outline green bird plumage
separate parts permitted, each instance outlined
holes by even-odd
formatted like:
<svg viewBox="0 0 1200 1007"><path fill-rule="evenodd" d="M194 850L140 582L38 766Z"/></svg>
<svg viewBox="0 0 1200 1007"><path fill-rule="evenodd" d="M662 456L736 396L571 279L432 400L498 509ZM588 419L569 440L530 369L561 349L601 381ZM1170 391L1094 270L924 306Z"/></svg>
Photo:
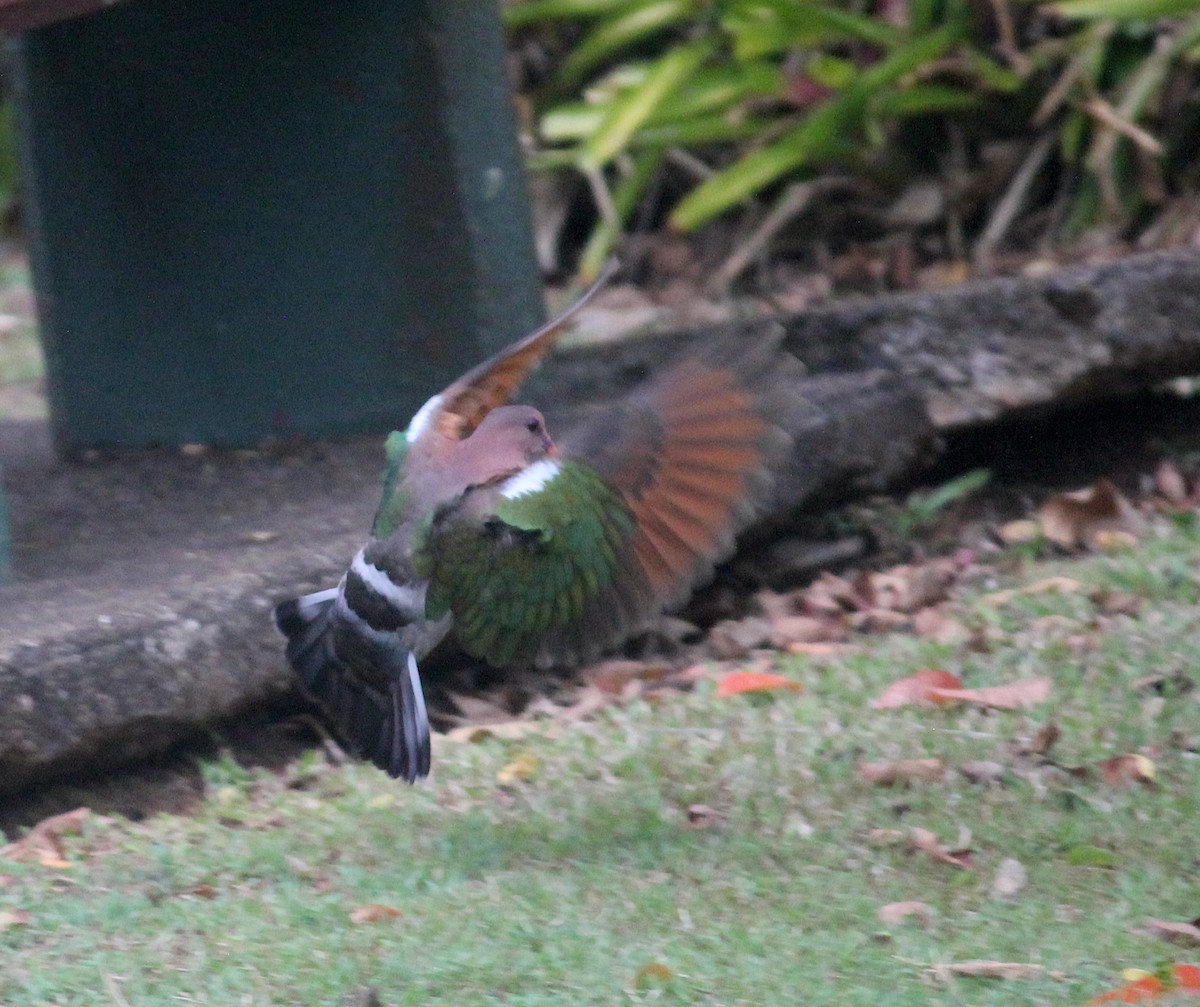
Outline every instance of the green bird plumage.
<svg viewBox="0 0 1200 1007"><path fill-rule="evenodd" d="M282 603L275 620L288 639L287 655L309 694L324 706L349 746L391 774L413 781L429 770L429 727L416 663L451 631L464 650L497 666L578 662L590 658L648 624L663 608L681 601L727 553L768 489L768 461L787 441L771 418L773 396L785 383L776 370L778 358L764 345L691 359L667 370L554 444L537 409L503 404L556 339L566 315L464 375L423 407L405 432L389 436L383 493L369 539L337 587Z"/></svg>

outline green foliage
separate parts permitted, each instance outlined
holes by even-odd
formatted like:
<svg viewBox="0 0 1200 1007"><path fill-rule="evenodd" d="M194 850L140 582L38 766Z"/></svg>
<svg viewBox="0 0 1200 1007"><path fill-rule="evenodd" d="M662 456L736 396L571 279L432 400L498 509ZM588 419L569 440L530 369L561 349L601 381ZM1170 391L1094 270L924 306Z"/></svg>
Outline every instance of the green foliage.
<svg viewBox="0 0 1200 1007"><path fill-rule="evenodd" d="M929 491L912 493L908 498L904 508L897 516L898 532L906 538L920 528L931 523L948 507L984 487L991 480L991 471L986 469L973 469Z"/></svg>
<svg viewBox="0 0 1200 1007"><path fill-rule="evenodd" d="M1200 117L1195 86L1185 86L1200 54L1200 17L1195 0L1066 0L1010 12L1026 29L1012 39L998 38L990 17L968 0L912 0L902 9L907 25L888 23L854 0L517 0L504 10L510 29L583 32L537 98L540 148L531 156L534 169L573 166L588 177L601 215L580 266L584 274L594 273L650 190L665 153L675 147L701 156L716 169L681 194L673 193L667 223L677 230L692 231L784 182L808 178L826 169L902 177L916 165L932 168L929 149L903 150L898 138L911 125L924 138L950 120L971 123L970 135L982 143L1022 130L1050 129L1057 135L1067 230L1084 228L1102 218L1130 221L1165 186L1176 163L1186 169ZM1165 178L1148 193L1145 180L1156 171ZM1039 39L1021 51L1021 38Z"/></svg>

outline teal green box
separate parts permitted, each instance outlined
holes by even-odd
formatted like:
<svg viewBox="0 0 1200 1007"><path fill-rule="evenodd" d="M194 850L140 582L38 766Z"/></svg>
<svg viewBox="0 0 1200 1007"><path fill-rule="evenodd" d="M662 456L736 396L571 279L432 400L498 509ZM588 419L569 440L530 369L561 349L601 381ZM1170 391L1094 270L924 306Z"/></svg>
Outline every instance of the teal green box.
<svg viewBox="0 0 1200 1007"><path fill-rule="evenodd" d="M527 194L506 79L499 5L468 0L379 0L369 3L329 3L324 0L128 0L102 12L27 32L13 42L25 199L56 444L67 453L94 446L184 443L249 444L268 436L329 436L401 426L427 396L468 365L536 325L543 318Z"/></svg>

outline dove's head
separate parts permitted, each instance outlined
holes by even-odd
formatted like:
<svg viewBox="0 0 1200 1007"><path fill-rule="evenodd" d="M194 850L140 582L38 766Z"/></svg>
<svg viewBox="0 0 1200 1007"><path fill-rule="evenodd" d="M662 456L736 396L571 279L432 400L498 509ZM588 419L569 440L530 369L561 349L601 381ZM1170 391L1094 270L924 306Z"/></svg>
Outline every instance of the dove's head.
<svg viewBox="0 0 1200 1007"><path fill-rule="evenodd" d="M508 477L543 459L556 457L557 448L547 432L544 418L538 410L525 405L509 405L492 409L468 439L460 443L459 466L467 484L482 484Z"/></svg>

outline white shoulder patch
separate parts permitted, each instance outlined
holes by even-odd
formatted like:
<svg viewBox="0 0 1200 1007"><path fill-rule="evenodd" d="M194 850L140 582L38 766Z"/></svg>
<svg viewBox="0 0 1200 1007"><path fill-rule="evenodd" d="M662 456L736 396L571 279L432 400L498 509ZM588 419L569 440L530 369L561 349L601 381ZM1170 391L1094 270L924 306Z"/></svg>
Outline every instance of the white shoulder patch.
<svg viewBox="0 0 1200 1007"><path fill-rule="evenodd" d="M500 495L508 500L542 491L561 471L560 463L550 459L543 459L534 463L504 482L500 488Z"/></svg>
<svg viewBox="0 0 1200 1007"><path fill-rule="evenodd" d="M414 443L425 431L429 426L433 416L441 406L443 397L440 393L433 396L419 409L410 422L405 432L405 438L409 444Z"/></svg>

